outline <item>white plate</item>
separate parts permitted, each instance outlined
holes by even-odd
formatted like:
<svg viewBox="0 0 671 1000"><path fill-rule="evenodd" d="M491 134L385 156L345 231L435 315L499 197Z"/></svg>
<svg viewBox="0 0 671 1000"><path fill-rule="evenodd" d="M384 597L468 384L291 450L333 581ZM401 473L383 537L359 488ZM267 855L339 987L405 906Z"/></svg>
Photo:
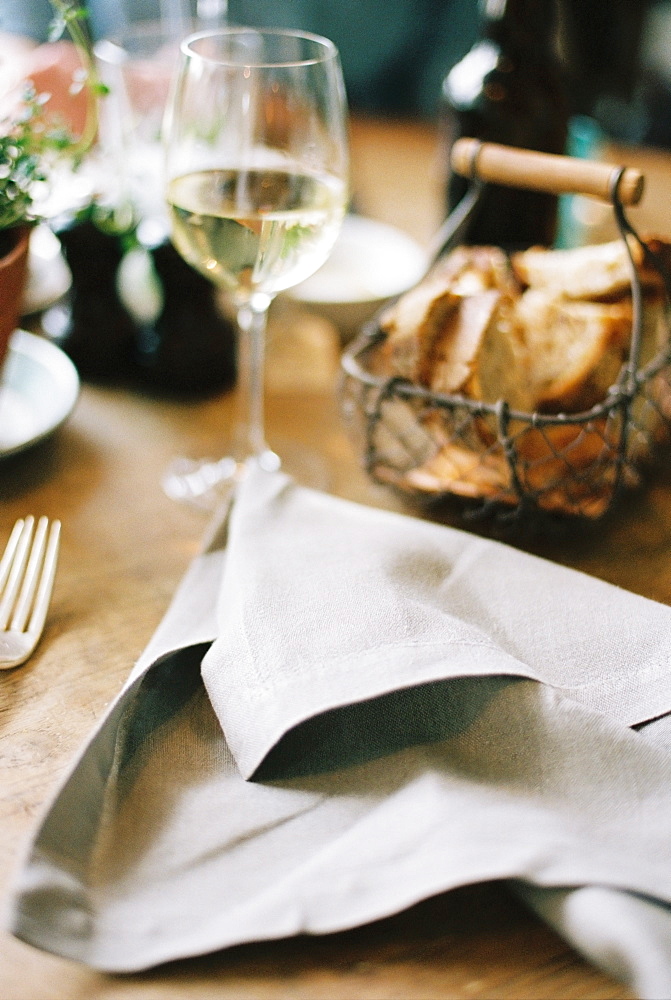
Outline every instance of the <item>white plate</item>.
<svg viewBox="0 0 671 1000"><path fill-rule="evenodd" d="M79 393L79 378L75 367L66 354L48 340L22 330L15 330L10 339L9 348L0 377L0 459L21 451L39 442L57 429L72 412Z"/></svg>
<svg viewBox="0 0 671 1000"><path fill-rule="evenodd" d="M325 263L316 273L294 288L287 291L287 296L323 314L345 332L351 333L368 319L389 299L400 294L416 284L426 271L428 261L426 251L406 233L392 226L361 216L349 215L344 218L342 229L330 256Z"/></svg>

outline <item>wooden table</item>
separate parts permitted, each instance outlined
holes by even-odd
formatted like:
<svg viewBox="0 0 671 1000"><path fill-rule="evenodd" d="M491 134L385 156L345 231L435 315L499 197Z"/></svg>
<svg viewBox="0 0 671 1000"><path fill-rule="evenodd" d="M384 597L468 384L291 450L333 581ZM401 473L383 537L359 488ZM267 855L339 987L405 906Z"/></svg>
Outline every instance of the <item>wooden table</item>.
<svg viewBox="0 0 671 1000"><path fill-rule="evenodd" d="M51 441L0 466L0 539L4 540L17 516L46 514L63 520L62 554L48 626L38 651L24 667L0 675L1 882L7 888L32 830L78 748L110 703L157 625L182 574L196 552L205 524L203 516L169 501L158 486L162 470L175 453L217 453L233 404L232 396L189 403L163 400L121 389L84 385L74 415ZM626 999L630 992L590 967L514 899L503 885L486 885L445 894L386 921L331 936L252 945L130 977L108 977L35 950L4 934L0 944L0 997L4 1000L181 1000L199 997L310 1000L435 1000L451 998ZM336 393L339 337L327 322L277 302L269 342L267 415L270 439L289 438L318 450L328 463L331 492L366 503L400 509L400 501L368 482L341 424ZM359 211L402 227L425 242L440 222L440 161L432 129L416 123L356 121L352 130L355 191ZM588 537L538 542L538 552L660 601L671 602L671 461L648 490L629 498L606 528ZM662 183L668 159L654 154L656 184Z"/></svg>

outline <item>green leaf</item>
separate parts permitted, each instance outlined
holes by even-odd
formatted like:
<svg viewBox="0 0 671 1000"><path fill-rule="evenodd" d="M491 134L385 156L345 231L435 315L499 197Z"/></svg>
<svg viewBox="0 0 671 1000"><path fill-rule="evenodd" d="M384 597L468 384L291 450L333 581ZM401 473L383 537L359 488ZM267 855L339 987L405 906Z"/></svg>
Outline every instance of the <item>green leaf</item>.
<svg viewBox="0 0 671 1000"><path fill-rule="evenodd" d="M48 94L38 94L32 85L26 89L22 104L11 119L0 120L0 229L31 219L34 210L33 199L36 184L44 183L51 157L68 155L75 168L96 139L98 127L98 98L109 91L99 80L90 37L86 23L88 12L82 8L76 0L50 0L54 13L49 33L49 41L56 41L67 31L78 51L83 68L73 76L73 87L87 90L87 119L82 137L75 138L66 127L59 125L50 128L45 125L44 108L50 98Z"/></svg>

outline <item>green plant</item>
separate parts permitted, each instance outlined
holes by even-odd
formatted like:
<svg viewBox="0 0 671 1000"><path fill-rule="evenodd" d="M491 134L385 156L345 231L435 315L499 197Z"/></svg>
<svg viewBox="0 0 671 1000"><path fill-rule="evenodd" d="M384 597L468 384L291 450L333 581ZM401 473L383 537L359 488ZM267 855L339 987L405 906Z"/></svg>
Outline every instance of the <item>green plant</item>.
<svg viewBox="0 0 671 1000"><path fill-rule="evenodd" d="M73 0L50 0L55 13L50 32L50 41L58 40L66 31L77 48L82 68L73 81L73 89L86 88L87 112L84 130L79 137L73 137L66 127L47 123L43 109L49 95L40 95L29 85L20 107L12 117L0 123L0 233L27 222L35 221L35 193L39 184L47 181L51 167L65 155L76 167L95 140L98 127L98 99L106 90L98 79L90 37L86 25L86 12Z"/></svg>

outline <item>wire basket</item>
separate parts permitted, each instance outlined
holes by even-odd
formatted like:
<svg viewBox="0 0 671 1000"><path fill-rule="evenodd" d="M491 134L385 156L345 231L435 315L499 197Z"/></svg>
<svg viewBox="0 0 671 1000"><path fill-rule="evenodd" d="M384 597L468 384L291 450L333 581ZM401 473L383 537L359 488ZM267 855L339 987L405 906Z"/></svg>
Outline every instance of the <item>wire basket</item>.
<svg viewBox="0 0 671 1000"><path fill-rule="evenodd" d="M487 181L561 193L583 193L611 201L621 238L627 247L632 301L632 329L628 355L617 378L602 400L583 412L555 414L517 411L504 399L489 404L464 396L437 393L404 378L390 377L381 370L380 357L386 335L380 327L380 317L369 323L342 356L342 412L362 451L365 467L374 479L420 499L456 499L466 517L488 517L514 522L534 515L593 522L605 517L625 491L636 487L671 438L671 329L669 325L670 284L664 259L641 240L625 216L624 205L636 204L643 191L643 178L636 170L461 140L453 147L452 166L472 179L468 193L448 219L440 235L438 258L455 247ZM641 349L645 309L640 278L631 249L631 240L641 248L647 265L659 273L663 289L663 334L652 357L642 360Z"/></svg>

